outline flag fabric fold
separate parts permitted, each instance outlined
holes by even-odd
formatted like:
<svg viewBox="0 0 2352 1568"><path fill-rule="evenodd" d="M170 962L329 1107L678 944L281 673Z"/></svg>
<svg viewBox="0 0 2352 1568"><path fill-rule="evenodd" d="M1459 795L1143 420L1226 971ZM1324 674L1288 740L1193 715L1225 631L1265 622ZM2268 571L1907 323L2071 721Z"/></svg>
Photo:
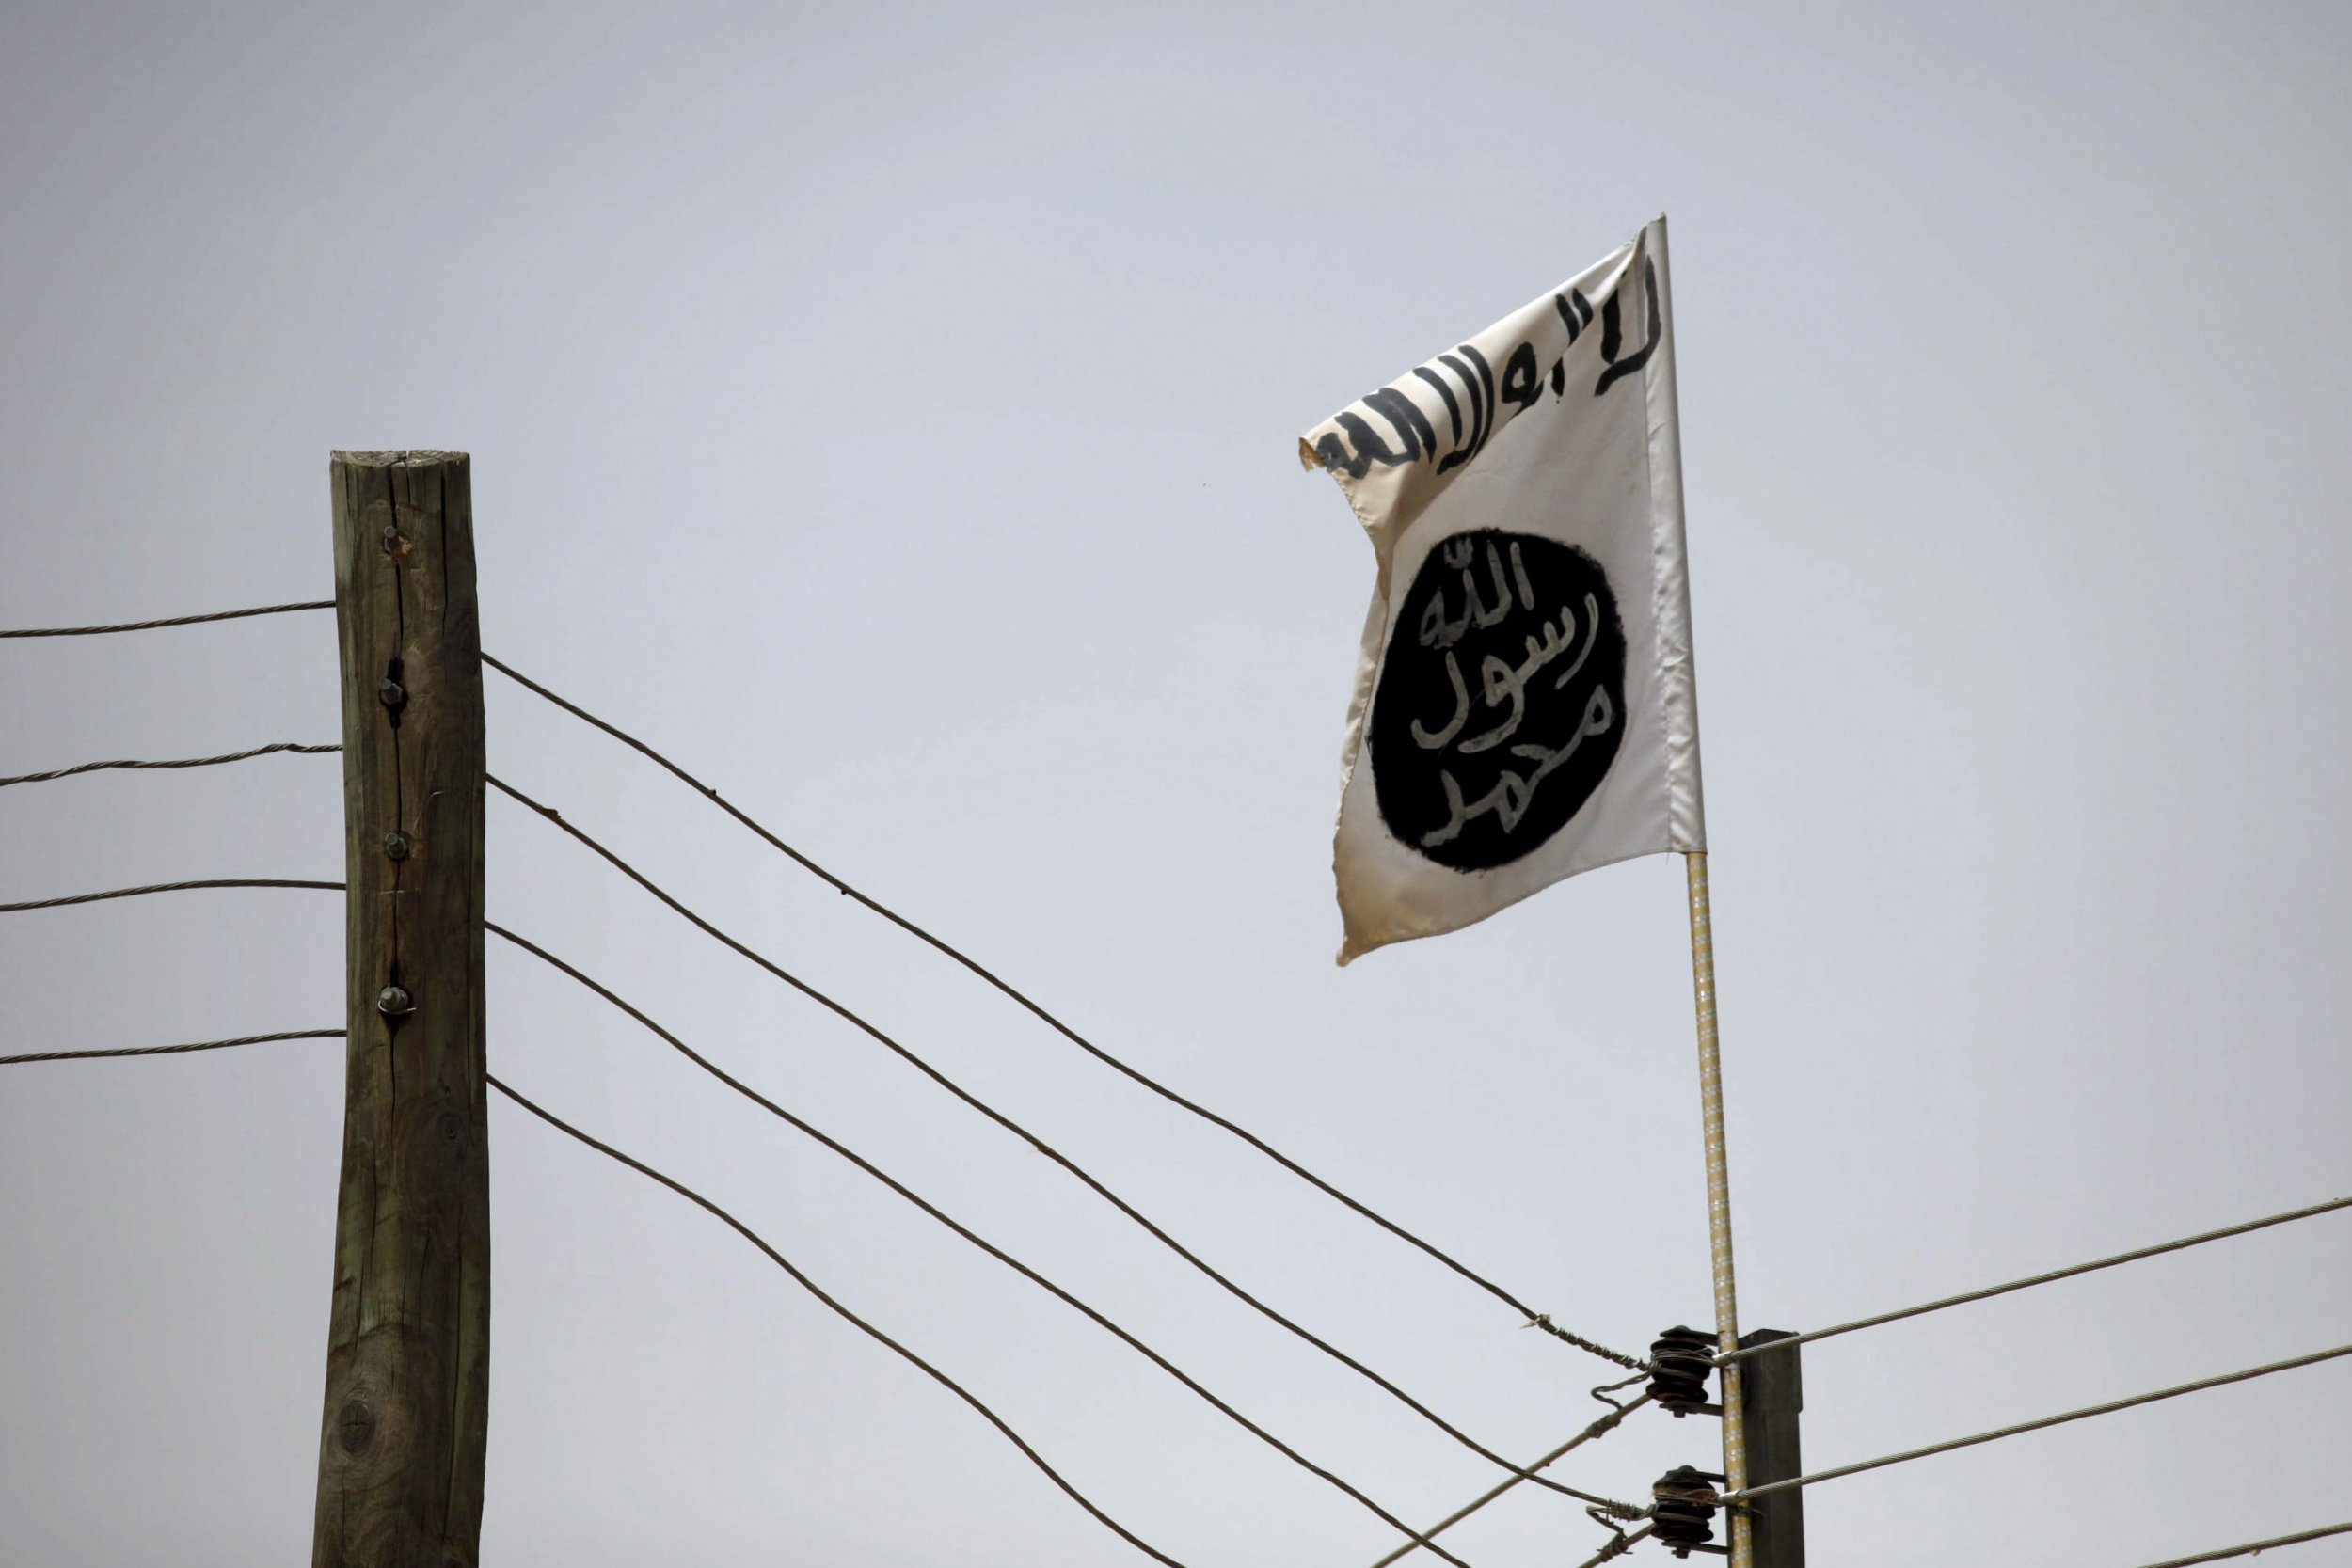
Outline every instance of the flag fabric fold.
<svg viewBox="0 0 2352 1568"><path fill-rule="evenodd" d="M1334 862L1344 931L1341 963L1384 944L1464 927L1570 875L1641 854L1705 848L1665 230L1663 218L1559 288L1342 410L1300 439L1301 461L1331 472L1370 536L1378 564L1348 721Z"/></svg>

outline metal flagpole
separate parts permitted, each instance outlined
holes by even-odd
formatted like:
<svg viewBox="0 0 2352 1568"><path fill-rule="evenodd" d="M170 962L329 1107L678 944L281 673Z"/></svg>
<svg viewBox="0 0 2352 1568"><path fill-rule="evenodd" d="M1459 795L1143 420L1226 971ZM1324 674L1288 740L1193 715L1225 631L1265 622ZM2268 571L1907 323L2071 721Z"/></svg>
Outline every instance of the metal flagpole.
<svg viewBox="0 0 2352 1568"><path fill-rule="evenodd" d="M1735 1273L1719 1048L1707 857L1705 851L1690 851L1686 862L1718 1354L1740 1349ZM1736 1363L1720 1368L1724 1470L1726 1491L1737 1494L1748 1484L1740 1366ZM1731 1568L1753 1568L1752 1534L1746 1514L1737 1505L1726 1509Z"/></svg>

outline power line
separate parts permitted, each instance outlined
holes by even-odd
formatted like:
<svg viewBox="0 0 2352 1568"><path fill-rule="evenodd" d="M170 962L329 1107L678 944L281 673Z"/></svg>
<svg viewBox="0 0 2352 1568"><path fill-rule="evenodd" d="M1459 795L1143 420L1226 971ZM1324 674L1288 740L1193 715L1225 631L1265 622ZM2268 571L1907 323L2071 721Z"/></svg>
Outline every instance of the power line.
<svg viewBox="0 0 2352 1568"><path fill-rule="evenodd" d="M1714 1361L1719 1366L1734 1363L1761 1352L1788 1348L2058 1280L2352 1207L2352 1196L2340 1198L2060 1269L2002 1284L1719 1354Z"/></svg>
<svg viewBox="0 0 2352 1568"><path fill-rule="evenodd" d="M485 922L485 928L546 962L623 1012L719 1082L854 1165L971 1244L1062 1301L1157 1366L1227 1418L1306 1470L1337 1488L1397 1530L1411 1536L1411 1528L1352 1484L1307 1458L1241 1413L1136 1337L1084 1301L954 1219L861 1155L723 1069L605 986L532 942L497 924ZM1460 1560L1439 1550L1439 1555L1461 1568Z"/></svg>
<svg viewBox="0 0 2352 1568"><path fill-rule="evenodd" d="M0 629L0 639L92 635L135 631L287 612L334 609L334 601L330 600L283 604L123 624L71 627Z"/></svg>
<svg viewBox="0 0 2352 1568"><path fill-rule="evenodd" d="M1725 1503L1751 1501L1757 1497L2019 1434L2324 1362L2352 1354L2352 1343L2335 1348L1976 1434L1807 1475L1790 1478L1724 1494L1720 1500Z"/></svg>
<svg viewBox="0 0 2352 1568"><path fill-rule="evenodd" d="M1420 1250L1518 1312L1528 1323L1566 1342L1629 1370L1645 1370L1647 1364L1561 1328L1511 1292L1321 1178L1254 1133L1154 1079L1087 1038L1039 1003L953 945L837 877L786 842L691 773L649 745L486 654L482 661L543 699L635 750L702 795L773 848L831 887L965 968L1083 1051L1153 1093L1238 1138L1347 1208Z"/></svg>
<svg viewBox="0 0 2352 1568"><path fill-rule="evenodd" d="M1411 1528L1346 1482L1306 1459L1254 1424L1134 1336L1072 1294L967 1229L861 1157L726 1073L609 990L529 940L487 921L484 928L545 960L622 1010L722 1082L865 1170L966 1240L1066 1302L1162 1368L1216 1408L1301 1465L1346 1493L1393 1528L1412 1535ZM495 1078L485 1074L488 1084L551 1125L700 1204L737 1229L830 1307L926 1371L975 1407L1080 1505L1132 1544L1163 1561L1174 1562L1125 1530L1080 1495L1000 1419L958 1385L831 1298L728 1213L676 1182L556 1118ZM170 1046L80 1050L0 1056L0 1066L60 1060L151 1056L293 1039L346 1037L345 1029L274 1033ZM1403 1551L1424 1546L1458 1568L1468 1565L1428 1539L1522 1479L1518 1478L1412 1541ZM1623 1418L1620 1412L1536 1463L1545 1465ZM1649 1532L1644 1529L1615 1547L1619 1552Z"/></svg>
<svg viewBox="0 0 2352 1568"><path fill-rule="evenodd" d="M1651 1397L1646 1393L1598 1419L1572 1438L1524 1468L1520 1473L1496 1486L1416 1536L1413 1541L1376 1560L1371 1568L1386 1568L1422 1545L1438 1551L1430 1539L1490 1504L1523 1480L1537 1479L1534 1474L1584 1443L1605 1435L1631 1413L1649 1402ZM1628 1520L1641 1517L1643 1511L1622 1503L1609 1505L1608 1512Z"/></svg>
<svg viewBox="0 0 2352 1568"><path fill-rule="evenodd" d="M151 1056L222 1049L258 1043L297 1039L344 1037L346 1031L339 1028L255 1035L220 1040L160 1046L61 1051L0 1056L0 1066L65 1060Z"/></svg>
<svg viewBox="0 0 2352 1568"><path fill-rule="evenodd" d="M2197 1565L2254 1555L2273 1547L2305 1543L2352 1531L2352 1521L2171 1560L2160 1563L2149 1564L2146 1568L2192 1568Z"/></svg>
<svg viewBox="0 0 2352 1568"><path fill-rule="evenodd" d="M13 912L64 907L147 895L193 890L246 888L279 888L343 891L343 882L276 879L213 879L157 884L22 902L0 904L0 912Z"/></svg>
<svg viewBox="0 0 2352 1568"><path fill-rule="evenodd" d="M956 1097L1062 1166L1147 1232L1239 1300L1374 1384L1443 1433L1481 1457L1543 1487L1629 1516L1639 1513L1624 1504L1527 1472L1461 1431L1388 1379L1263 1302L1204 1261L1091 1175L1033 1133L976 1097L873 1024L697 915L557 813L493 777L487 782L556 823L696 927L868 1035ZM344 891L341 882L275 879L218 879L153 885L0 905L0 913L46 909L156 893L215 888L285 888Z"/></svg>
<svg viewBox="0 0 2352 1568"><path fill-rule="evenodd" d="M573 1138L688 1199L730 1227L827 1307L930 1377L973 1408L1012 1444L1055 1484L1095 1519L1136 1548L1170 1568L1185 1568L1179 1560L1152 1546L1107 1514L1054 1468L1038 1451L987 1404L933 1365L829 1294L747 1226L714 1202L682 1183L567 1123L508 1086L495 1076L485 1074L486 1082L523 1109Z"/></svg>
<svg viewBox="0 0 2352 1568"><path fill-rule="evenodd" d="M274 743L237 752L199 758L153 761L124 760L89 762L62 768L10 777L0 777L0 786L49 781L105 769L178 769L226 764L278 752L314 754L340 752L340 744L310 745L295 743Z"/></svg>
<svg viewBox="0 0 2352 1568"><path fill-rule="evenodd" d="M560 815L492 775L486 783L525 805L578 840L691 924L875 1040L965 1104L1027 1144L1064 1169L1191 1266L1253 1309L1370 1381L1470 1450L1518 1475L1518 1467L1468 1435L1386 1378L1255 1296L1206 1262L1077 1164L1022 1125L976 1096L872 1022L725 932L667 893L605 846ZM1532 1477L1539 1484L1587 1502L1620 1506L1541 1477Z"/></svg>
<svg viewBox="0 0 2352 1568"><path fill-rule="evenodd" d="M599 1154L606 1154L636 1173L648 1178L716 1215L763 1253L773 1262L824 1305L884 1345L923 1370L933 1380L983 1416L993 1427L1003 1434L1046 1477L1104 1526L1134 1547L1171 1568L1184 1568L1184 1564L1144 1540L1102 1510L1062 1477L1051 1465L999 1416L966 1389L907 1347L874 1326L824 1291L768 1243L758 1234L709 1199L688 1187L609 1145L590 1136L531 1101L527 1101L490 1074L484 1074L490 1086L554 1129L580 1140ZM86 1058L100 1058L103 1055L163 1055L179 1051L220 1051L230 1046L252 1046L275 1039L341 1039L344 1030L293 1030L282 1035L246 1035L235 1039L209 1039L186 1046L134 1046L130 1049L114 1049L110 1051L41 1051L32 1055L0 1055L0 1069L18 1063L50 1063L54 1060L82 1060ZM559 969L569 971L569 967L507 931L485 923L485 927L532 952L539 952ZM646 1021L625 1003L612 996L612 1002L634 1016L672 1044L678 1044L650 1021ZM594 980L585 980L585 975L578 975L585 984L596 990ZM1461 1559L1448 1558L1447 1561L1461 1563ZM687 1055L694 1055L684 1046L679 1046L679 1051L687 1051ZM1407 1527L1397 1524L1399 1530ZM718 1067L709 1069L718 1073Z"/></svg>

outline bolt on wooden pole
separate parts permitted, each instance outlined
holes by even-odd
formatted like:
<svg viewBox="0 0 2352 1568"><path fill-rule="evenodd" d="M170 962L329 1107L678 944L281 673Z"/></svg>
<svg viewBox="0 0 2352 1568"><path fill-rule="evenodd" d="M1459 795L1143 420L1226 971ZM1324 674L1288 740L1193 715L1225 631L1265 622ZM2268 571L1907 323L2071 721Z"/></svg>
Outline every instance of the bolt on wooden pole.
<svg viewBox="0 0 2352 1568"><path fill-rule="evenodd" d="M489 1266L484 980L484 716L468 455L460 452L334 452L331 463L346 818L347 1038L346 1104L312 1568L475 1568L482 1510L488 1385Z"/></svg>

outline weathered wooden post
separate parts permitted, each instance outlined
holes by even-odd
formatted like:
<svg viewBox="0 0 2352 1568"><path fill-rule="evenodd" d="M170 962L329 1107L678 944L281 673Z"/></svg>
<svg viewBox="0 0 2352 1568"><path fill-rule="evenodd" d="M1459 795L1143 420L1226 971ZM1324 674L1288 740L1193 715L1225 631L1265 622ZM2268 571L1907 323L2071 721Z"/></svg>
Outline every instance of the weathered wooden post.
<svg viewBox="0 0 2352 1568"><path fill-rule="evenodd" d="M488 1380L489 1256L484 995L484 717L468 456L460 452L336 452L331 459L342 686L347 899L347 1089L312 1568L474 1568L482 1513Z"/></svg>

